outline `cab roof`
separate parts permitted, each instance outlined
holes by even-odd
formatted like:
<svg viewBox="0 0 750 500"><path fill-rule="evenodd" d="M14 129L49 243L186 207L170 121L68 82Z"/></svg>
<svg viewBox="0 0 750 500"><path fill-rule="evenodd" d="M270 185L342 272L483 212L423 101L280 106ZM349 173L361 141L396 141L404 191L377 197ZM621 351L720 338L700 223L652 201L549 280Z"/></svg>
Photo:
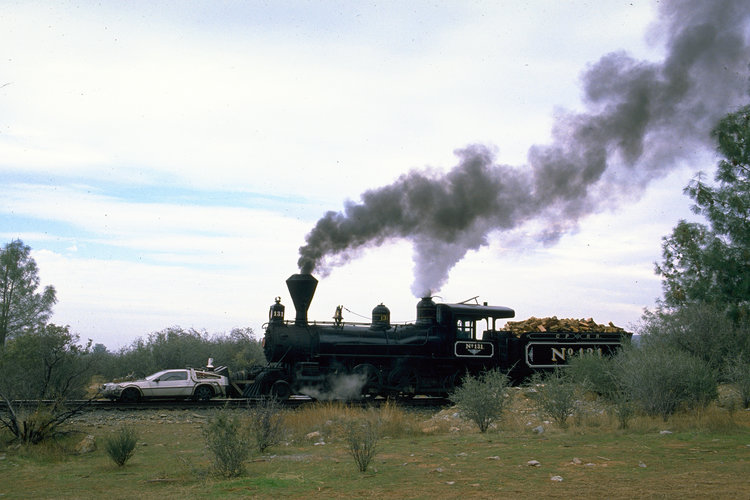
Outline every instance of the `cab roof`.
<svg viewBox="0 0 750 500"><path fill-rule="evenodd" d="M491 306L472 304L438 304L437 307L446 308L457 318L475 320L489 318L511 318L515 317L515 311L511 308L500 306Z"/></svg>

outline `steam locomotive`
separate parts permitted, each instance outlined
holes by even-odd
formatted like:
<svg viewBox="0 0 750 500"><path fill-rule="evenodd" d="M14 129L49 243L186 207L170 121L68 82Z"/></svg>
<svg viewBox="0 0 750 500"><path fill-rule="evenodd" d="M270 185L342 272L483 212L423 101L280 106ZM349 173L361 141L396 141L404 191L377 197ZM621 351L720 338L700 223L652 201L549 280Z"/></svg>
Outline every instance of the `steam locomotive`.
<svg viewBox="0 0 750 500"><path fill-rule="evenodd" d="M303 394L322 399L347 399L379 396L408 398L417 395L444 396L450 393L466 374L476 374L488 369L498 368L515 381L523 380L535 371L549 369L565 364L575 354L586 352L607 355L613 353L622 343L621 334L611 332L580 333L568 332L536 332L517 335L500 329L504 320L515 316L514 310L507 307L461 303L455 304L435 303L430 296L422 298L416 306L416 321L409 324L390 324L390 310L382 303L373 309L371 323L344 323L339 308L332 322L309 322L306 316L318 282L311 274L294 274L286 282L296 310L294 322L285 320L285 307L278 297L270 309L263 344L268 364L256 375L254 383L247 386L243 395L247 397L270 395L284 400L292 394Z"/></svg>

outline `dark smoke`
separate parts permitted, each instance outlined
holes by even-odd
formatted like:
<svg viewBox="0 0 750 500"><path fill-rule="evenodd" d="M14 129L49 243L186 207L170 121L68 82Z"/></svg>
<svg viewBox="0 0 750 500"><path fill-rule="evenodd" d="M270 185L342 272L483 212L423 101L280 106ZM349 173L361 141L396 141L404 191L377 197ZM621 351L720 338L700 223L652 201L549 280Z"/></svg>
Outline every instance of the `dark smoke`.
<svg viewBox="0 0 750 500"><path fill-rule="evenodd" d="M456 152L460 162L445 175L426 170L408 172L391 185L364 192L359 203L347 202L342 212L326 212L306 238L306 245L301 247L298 264L302 273L316 271L324 277L332 265L350 260L359 250L399 238L407 238L414 244L415 280L412 290L417 297L438 290L446 280L450 269L470 250L486 245L489 233L509 231L531 223L540 227L535 239L545 244L555 243L564 233L576 227L580 218L641 194L650 181L664 176L681 160L711 144L710 131L720 117L742 104L747 95L747 65L750 58L748 35L750 4L747 0L663 1L655 32L664 37L667 55L661 63L638 61L623 52L608 53L582 74L586 113L560 113L554 122L552 144L531 146L527 165L516 167L496 164L489 148L474 144Z"/></svg>

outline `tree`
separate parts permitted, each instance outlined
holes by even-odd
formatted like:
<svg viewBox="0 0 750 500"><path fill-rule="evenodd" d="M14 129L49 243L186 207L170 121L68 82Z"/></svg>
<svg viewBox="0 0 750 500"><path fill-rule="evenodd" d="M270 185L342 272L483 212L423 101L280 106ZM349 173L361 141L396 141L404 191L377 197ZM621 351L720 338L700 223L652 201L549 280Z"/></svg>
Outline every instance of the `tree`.
<svg viewBox="0 0 750 500"><path fill-rule="evenodd" d="M711 304L724 310L734 319L750 316L750 106L746 106L722 119L713 132L721 159L718 163L714 186L705 183L705 174L699 174L683 191L694 200L693 212L705 216L709 225L680 221L671 235L663 240L663 262L655 268L663 278L664 304L669 307L680 307L701 302Z"/></svg>
<svg viewBox="0 0 750 500"><path fill-rule="evenodd" d="M70 332L68 327L49 324L34 333L23 333L8 341L5 350L0 356L0 393L11 399L37 399L80 398L85 395L86 389L85 385L91 374L91 341L82 346L78 335Z"/></svg>
<svg viewBox="0 0 750 500"><path fill-rule="evenodd" d="M49 324L36 331L22 333L9 340L4 350L0 352L0 398L5 404L0 407L0 428L5 427L19 442L35 444L42 441L58 432L60 426L83 409L86 403L81 403L74 407L66 406L64 400L82 398L86 390L85 384L90 375L91 361L91 341L85 346L79 346L79 336L69 333L69 327ZM15 409L13 403L15 399L38 399L38 406L34 409Z"/></svg>
<svg viewBox="0 0 750 500"><path fill-rule="evenodd" d="M41 293L37 293L40 283L36 262L30 255L31 249L20 240L14 240L4 246L0 253L0 350L4 347L6 340L24 332L37 330L44 326L52 313L52 308L56 301L56 292L53 286L46 286Z"/></svg>

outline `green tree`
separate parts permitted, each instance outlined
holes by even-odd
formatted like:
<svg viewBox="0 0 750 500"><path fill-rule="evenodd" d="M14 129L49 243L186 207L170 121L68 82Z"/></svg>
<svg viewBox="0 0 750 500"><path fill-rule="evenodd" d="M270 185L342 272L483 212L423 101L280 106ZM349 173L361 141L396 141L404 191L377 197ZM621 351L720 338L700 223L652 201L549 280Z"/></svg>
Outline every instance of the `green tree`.
<svg viewBox="0 0 750 500"><path fill-rule="evenodd" d="M53 286L46 286L42 292L37 292L40 282L36 263L30 254L31 249L20 240L14 240L4 246L0 252L0 349L4 347L6 340L22 333L40 329L47 321L52 313L52 308L56 301L56 292Z"/></svg>
<svg viewBox="0 0 750 500"><path fill-rule="evenodd" d="M252 328L235 328L228 334L210 335L206 332L174 326L148 335L146 339L138 338L127 347L122 349L117 353L95 352L98 363L98 373L108 378L130 375L141 377L162 369L189 366L197 367L204 366L209 358L213 358L216 366L226 365L232 373L248 369L252 366L265 364L261 343L253 338Z"/></svg>
<svg viewBox="0 0 750 500"><path fill-rule="evenodd" d="M718 372L739 354L750 355L750 318L734 320L727 315L724 309L708 303L697 303L690 306L666 311L662 310L654 312L647 311L643 316L637 331L641 336L643 346L661 346L686 352L702 360L713 370Z"/></svg>
<svg viewBox="0 0 750 500"><path fill-rule="evenodd" d="M5 350L0 357L0 393L11 399L39 399L78 398L83 397L86 390L85 385L91 373L91 341L82 347L79 343L79 336L70 332L68 326L61 326L50 324L33 333L23 333L9 340Z"/></svg>
<svg viewBox="0 0 750 500"><path fill-rule="evenodd" d="M671 236L663 238L663 262L655 268L663 278L664 304L669 307L679 307L700 302L712 304L724 310L734 319L750 316L750 106L746 106L722 119L713 133L721 159L718 164L714 185L706 184L704 174L699 174L686 188L684 192L694 200L692 210L706 218L709 225L679 221Z"/></svg>
<svg viewBox="0 0 750 500"><path fill-rule="evenodd" d="M90 374L91 359L90 350L91 342L82 347L78 343L79 337L69 332L70 328L49 324L38 330L20 334L10 339L0 357L0 398L5 404L0 407L0 427L4 427L21 443L38 443L56 434L64 423L83 409L85 402L71 408L65 404L65 399L80 399L85 393L85 384ZM13 403L15 399L39 399L36 409L25 408L15 409Z"/></svg>

